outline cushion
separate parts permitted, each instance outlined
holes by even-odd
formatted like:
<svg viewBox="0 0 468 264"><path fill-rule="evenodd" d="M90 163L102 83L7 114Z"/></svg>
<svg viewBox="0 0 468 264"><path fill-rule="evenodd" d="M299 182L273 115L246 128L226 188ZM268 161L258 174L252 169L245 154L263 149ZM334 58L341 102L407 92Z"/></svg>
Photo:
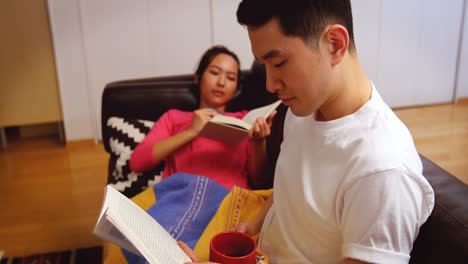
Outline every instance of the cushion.
<svg viewBox="0 0 468 264"><path fill-rule="evenodd" d="M129 162L131 154L137 145L143 140L154 124L153 121L134 119L128 119L120 117L110 117L107 121L107 128L109 132L109 145L111 149L111 156L109 160L109 168L108 183L128 197L132 197L149 187L157 183L161 180L164 163L163 163L151 170L141 173L134 172L130 169Z"/></svg>

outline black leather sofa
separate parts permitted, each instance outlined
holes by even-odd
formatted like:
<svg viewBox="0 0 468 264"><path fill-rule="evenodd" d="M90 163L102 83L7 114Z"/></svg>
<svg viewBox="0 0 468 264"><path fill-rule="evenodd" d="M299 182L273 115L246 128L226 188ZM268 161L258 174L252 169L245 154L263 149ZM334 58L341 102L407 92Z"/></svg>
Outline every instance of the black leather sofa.
<svg viewBox="0 0 468 264"><path fill-rule="evenodd" d="M424 168L424 175L432 186L435 192L435 207L432 214L422 228L412 250L410 263L468 263L468 186L421 155ZM107 152L112 153L109 143L110 133L106 123L109 117L115 116L134 119L156 120L166 111L171 108L176 108L184 110L194 110L197 102L191 93L193 74L113 82L105 87L102 98L102 136L104 145ZM271 102L276 99L264 90L264 76L261 68L253 68L249 71L244 71L241 81L241 92L228 107L228 110L250 109ZM269 164L269 173L272 179L282 137L282 129L286 108L281 106L273 125L272 134L268 140ZM267 188L272 186L272 181L263 187ZM114 164L109 164L110 169ZM110 158L110 163L114 162Z"/></svg>

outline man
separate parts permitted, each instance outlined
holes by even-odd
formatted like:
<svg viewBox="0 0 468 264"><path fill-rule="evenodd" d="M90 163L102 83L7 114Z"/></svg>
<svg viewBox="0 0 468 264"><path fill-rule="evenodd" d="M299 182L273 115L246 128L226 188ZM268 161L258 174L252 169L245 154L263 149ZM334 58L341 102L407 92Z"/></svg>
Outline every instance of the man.
<svg viewBox="0 0 468 264"><path fill-rule="evenodd" d="M272 263L408 263L412 246L420 227L427 219L433 209L434 201L433 190L422 175L422 165L409 131L384 102L371 81L366 76L359 62L353 34L351 5L349 0L245 0L240 3L237 15L239 23L247 27L253 53L257 61L266 65L267 79L267 89L278 96L289 109L285 119L284 138L276 167L273 198L254 223L241 224L238 229L253 235L260 232L259 247L269 258Z"/></svg>

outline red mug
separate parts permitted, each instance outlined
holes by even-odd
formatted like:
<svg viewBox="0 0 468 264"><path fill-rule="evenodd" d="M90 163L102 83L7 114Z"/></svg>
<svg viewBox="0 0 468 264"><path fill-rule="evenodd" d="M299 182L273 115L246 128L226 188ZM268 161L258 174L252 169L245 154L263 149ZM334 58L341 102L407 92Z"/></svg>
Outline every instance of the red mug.
<svg viewBox="0 0 468 264"><path fill-rule="evenodd" d="M226 264L256 264L256 254L257 256L256 244L253 238L246 234L241 232L235 231L227 231L218 234L214 236L211 240L210 245L210 261Z"/></svg>

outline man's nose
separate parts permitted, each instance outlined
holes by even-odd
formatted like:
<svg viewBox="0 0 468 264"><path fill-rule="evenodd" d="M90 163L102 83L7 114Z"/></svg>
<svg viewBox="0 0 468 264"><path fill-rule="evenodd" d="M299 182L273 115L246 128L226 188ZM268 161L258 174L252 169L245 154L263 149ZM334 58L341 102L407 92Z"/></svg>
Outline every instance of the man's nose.
<svg viewBox="0 0 468 264"><path fill-rule="evenodd" d="M277 90L280 89L279 82L273 74L267 70L266 73L266 89L271 93L276 93Z"/></svg>

